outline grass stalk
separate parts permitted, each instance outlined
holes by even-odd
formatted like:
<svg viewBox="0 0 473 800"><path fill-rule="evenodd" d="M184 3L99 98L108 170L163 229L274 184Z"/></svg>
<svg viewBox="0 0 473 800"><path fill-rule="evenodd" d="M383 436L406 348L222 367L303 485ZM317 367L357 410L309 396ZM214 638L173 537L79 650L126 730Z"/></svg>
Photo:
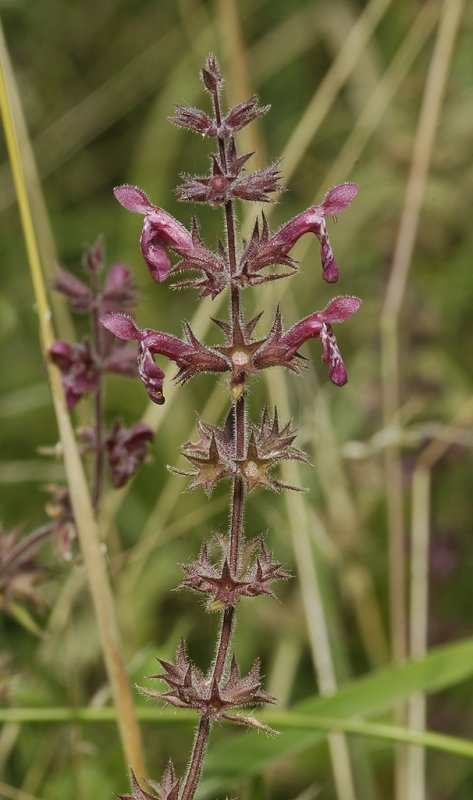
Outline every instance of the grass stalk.
<svg viewBox="0 0 473 800"><path fill-rule="evenodd" d="M22 789L18 789L5 783L0 780L0 791L2 798L5 798L5 800L40 800L37 796L31 794L31 793L23 791Z"/></svg>
<svg viewBox="0 0 473 800"><path fill-rule="evenodd" d="M409 655L413 658L421 658L427 652L428 616L428 577L429 555L431 471L421 463L417 465L412 478L412 509L410 595ZM407 754L406 775L406 800L425 800L426 795L425 776L425 751L423 747L410 747ZM408 705L408 725L413 730L424 730L426 722L426 699L424 694L419 692L410 697Z"/></svg>
<svg viewBox="0 0 473 800"><path fill-rule="evenodd" d="M27 179L23 165L9 87L9 79L13 80L9 67L7 48L0 29L0 104L6 140L17 196L21 220L37 308L41 348L48 372L54 408L63 449L65 470L67 476L73 511L94 605L104 659L117 711L117 719L126 762L140 774L144 773L144 767L139 730L136 719L123 657L116 617L113 597L101 547L87 483L66 405L59 371L47 357L48 350L55 340L37 238L29 198Z"/></svg>
<svg viewBox="0 0 473 800"><path fill-rule="evenodd" d="M463 0L444 0L435 45L426 81L414 143L402 214L381 319L384 421L386 427L399 424L400 395L399 356L399 317L405 293L435 141L450 64L464 6ZM406 654L406 605L403 494L400 449L394 445L386 450L385 466L388 518L391 627L393 659L400 662ZM412 795L405 783L405 765L401 756L397 763L396 796L400 800Z"/></svg>
<svg viewBox="0 0 473 800"><path fill-rule="evenodd" d="M469 426L473 423L473 397L470 397L460 410L446 432L442 432L442 436L433 439L422 451L417 460L412 479L411 571L410 594L410 643L409 654L410 658L423 658L427 652L428 642L428 601L429 593L428 576L431 518L431 494L432 472L438 462L456 439L459 428ZM425 753L423 747L411 747L408 752L407 761L407 791L406 800L422 800L426 797L425 776ZM426 695L418 691L408 701L408 723L410 728L419 731L425 730L426 720Z"/></svg>
<svg viewBox="0 0 473 800"><path fill-rule="evenodd" d="M236 104L243 97L250 97L255 93L252 85L241 21L241 11L236 0L218 0L220 36L228 78L228 98L231 105ZM260 168L266 161L266 146L262 135L260 122L256 120L253 124L242 130L239 137L241 152L254 152L253 162L256 168Z"/></svg>
<svg viewBox="0 0 473 800"><path fill-rule="evenodd" d="M429 0L420 10L417 16L399 47L397 52L367 100L366 104L356 119L348 137L334 162L331 166L322 182L322 186L330 186L341 180L347 180L353 168L393 100L396 93L402 84L413 63L434 27L438 17L438 5L437 0Z"/></svg>

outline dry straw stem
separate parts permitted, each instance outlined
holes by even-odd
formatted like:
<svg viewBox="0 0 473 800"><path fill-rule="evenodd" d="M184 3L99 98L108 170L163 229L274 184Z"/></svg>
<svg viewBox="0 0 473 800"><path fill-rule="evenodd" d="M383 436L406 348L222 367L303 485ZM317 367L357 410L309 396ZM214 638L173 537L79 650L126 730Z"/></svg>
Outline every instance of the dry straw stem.
<svg viewBox="0 0 473 800"><path fill-rule="evenodd" d="M384 114L404 80L415 59L435 26L439 12L437 0L429 0L421 9L407 33L394 57L374 89L369 95L367 102L357 118L349 135L335 161L328 171L322 183L323 186L331 186L341 180L347 180L354 165L361 155L370 138L381 121Z"/></svg>
<svg viewBox="0 0 473 800"><path fill-rule="evenodd" d="M447 430L442 432L441 438L434 438L422 451L417 459L411 482L412 501L411 530L410 617L410 641L409 654L412 659L421 658L426 655L428 642L428 613L429 591L428 577L431 519L431 498L432 472L453 442L458 441L458 429L471 428L473 421L473 396L468 399ZM425 796L425 752L423 747L413 747L409 749L407 765L407 781L408 793L405 800L422 800ZM417 731L426 729L426 699L424 694L417 693L409 699L408 714L409 727Z"/></svg>
<svg viewBox="0 0 473 800"><path fill-rule="evenodd" d="M247 51L244 41L239 9L236 0L218 0L220 36L228 80L228 98L230 106L236 104L243 97L251 97L254 93L250 77L250 70L248 66ZM239 134L240 151L245 152L254 152L253 163L257 169L266 163L266 149L259 120L255 120L251 125L243 129Z"/></svg>
<svg viewBox="0 0 473 800"><path fill-rule="evenodd" d="M5 80L10 89L10 100L12 108L12 115L15 119L18 141L21 145L21 156L28 187L29 202L32 210L32 216L36 223L35 227L39 253L45 269L46 279L52 281L57 271L57 260L54 239L30 139L28 133L18 92L16 87L10 62L7 54L4 62ZM61 295L57 294L52 297L51 303L57 326L61 337L70 340L75 340L74 325L67 302ZM6 180L2 184L10 182Z"/></svg>
<svg viewBox="0 0 473 800"><path fill-rule="evenodd" d="M38 800L38 797L32 794L21 789L16 788L10 785L4 783L0 780L0 791L2 798L5 798L5 800Z"/></svg>
<svg viewBox="0 0 473 800"><path fill-rule="evenodd" d="M103 653L115 703L117 708L118 724L126 760L140 775L144 770L139 731L136 719L122 653L113 600L87 484L66 405L59 371L47 357L48 350L55 340L44 280L38 242L29 199L27 180L23 165L10 89L14 82L3 34L0 29L0 102L6 141L14 179L38 313L41 348L47 367L56 417L63 449L65 470L68 481L74 515L95 609Z"/></svg>
<svg viewBox="0 0 473 800"><path fill-rule="evenodd" d="M415 139L401 220L381 320L384 422L386 427L399 425L400 391L398 324L418 228L419 222L450 63L464 6L463 0L444 0L435 46L427 76ZM400 451L395 445L385 450L385 468L388 514L391 627L393 657L395 661L404 660L406 653L405 635L407 618L406 597L406 569L405 565L403 496ZM407 797L418 800L424 796L424 780L416 769L415 787L413 777L409 779L409 789L404 782L404 765L399 760L396 785L397 797L403 800Z"/></svg>

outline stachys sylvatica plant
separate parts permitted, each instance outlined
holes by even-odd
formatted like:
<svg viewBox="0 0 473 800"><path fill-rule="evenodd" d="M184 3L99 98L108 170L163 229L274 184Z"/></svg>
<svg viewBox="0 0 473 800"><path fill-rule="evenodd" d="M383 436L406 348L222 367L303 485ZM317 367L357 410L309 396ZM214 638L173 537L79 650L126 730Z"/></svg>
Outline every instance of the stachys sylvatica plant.
<svg viewBox="0 0 473 800"><path fill-rule="evenodd" d="M247 320L241 305L242 290L294 275L299 267L289 253L301 236L311 232L319 239L323 278L331 284L338 280L338 270L328 237L326 219L349 207L358 189L354 183L344 183L329 190L322 204L306 210L272 233L263 213L248 241L238 242L235 200L271 202L271 194L281 190L277 162L254 172L245 171L251 153L238 154L234 137L238 131L268 111L255 96L224 113L221 107L222 76L215 56L209 56L200 74L212 103L212 113L179 104L171 122L214 140L216 147L208 176L183 175L177 194L182 201L203 203L222 208L225 236L215 252L208 248L195 217L189 230L167 212L152 203L141 189L128 185L116 187L115 196L123 207L144 217L140 247L152 278L159 283L169 277L176 279L172 287L197 289L202 297L229 293L229 319L215 321L222 333L222 344L212 347L198 340L186 321L183 325L183 338L149 328L138 328L130 315L112 312L102 317L102 325L120 339L138 342L138 371L152 401L162 405L164 372L155 362L155 355L165 356L178 366L177 383L182 384L201 373L229 373L229 412L221 427L198 419L196 440L183 445L183 453L190 463L190 488L202 487L208 496L219 481L227 480L231 487L231 508L228 534L217 537L218 559L212 559L205 543L195 561L185 565L182 586L208 597L207 610L221 614L220 632L211 667L205 673L192 663L185 642L180 643L174 662L158 659L163 671L154 677L167 684L167 691L145 691L148 695L178 707L197 711L198 723L186 774L179 779L170 760L160 783L150 781L146 791L132 774L133 796L122 796L121 800L191 800L196 792L213 720L222 720L273 732L245 709L274 701L263 689L258 661L246 675L241 675L231 643L239 597L273 596L272 582L289 577L261 537L245 543L244 512L245 496L258 487L274 490L292 489L274 475L281 460L307 460L303 452L292 445L296 436L289 424L280 424L277 410L262 409L259 424L248 424L247 384L268 367L285 367L299 374L303 359L298 350L309 339L321 340L323 361L328 366L330 378L338 387L346 384L347 374L332 327L356 313L362 301L352 296L337 296L328 305L286 328L279 308L275 309L273 322L265 334L255 335L261 314ZM178 259L172 264L170 254Z"/></svg>

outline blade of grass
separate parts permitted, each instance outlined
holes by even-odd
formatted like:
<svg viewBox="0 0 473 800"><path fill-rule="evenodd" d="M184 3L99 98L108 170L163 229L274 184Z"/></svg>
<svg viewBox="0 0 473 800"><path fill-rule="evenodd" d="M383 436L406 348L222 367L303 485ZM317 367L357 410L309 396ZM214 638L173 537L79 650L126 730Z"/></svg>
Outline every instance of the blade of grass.
<svg viewBox="0 0 473 800"><path fill-rule="evenodd" d="M465 640L433 649L422 659L384 668L346 684L330 697L314 696L295 705L289 713L274 712L260 716L269 722L277 717L277 725L286 729L275 740L249 732L217 744L209 754L206 782L207 788L217 780L228 787L228 780L238 780L247 775L259 772L278 759L311 747L321 740L320 729L324 724L319 721L319 729L314 730L318 720L324 720L329 728L345 724L350 725L367 724L362 720L352 718L361 715L370 717L384 713L417 690L427 693L440 691L464 681L473 674L473 637ZM0 708L0 722L15 724L59 724L75 721L95 723L114 723L117 713L113 707L57 708ZM137 715L142 722L152 722L157 725L170 726L192 725L195 718L192 712L181 711L180 715L171 710L146 705L137 708ZM448 752L464 755L472 743L446 736ZM424 736L425 732L418 732L401 728L399 736ZM388 734L398 728L388 725ZM426 746L431 746L428 740L432 734L427 734ZM239 739L239 747L235 747L235 738ZM450 747L452 740L459 745ZM205 790L201 796L208 796Z"/></svg>
<svg viewBox="0 0 473 800"><path fill-rule="evenodd" d="M22 225L37 307L41 348L47 367L55 413L63 448L65 467L76 525L89 580L107 671L118 712L118 721L126 762L140 774L145 772L139 733L126 672L115 614L113 597L98 536L97 525L92 507L88 488L65 400L59 371L47 357L48 350L55 340L44 280L38 241L33 221L29 199L27 180L18 143L18 135L10 96L9 83L13 81L6 44L0 27L0 104L6 141L15 184Z"/></svg>
<svg viewBox="0 0 473 800"><path fill-rule="evenodd" d="M290 730L296 728L303 730L331 731L336 730L368 737L399 743L414 744L473 759L473 742L469 740L438 733L425 731L419 731L388 724L366 722L365 720L315 716L307 719L302 715L288 713L286 714L268 714L266 718L271 719L271 725L282 730Z"/></svg>
<svg viewBox="0 0 473 800"><path fill-rule="evenodd" d="M265 722L283 731L311 732L322 733L337 731L388 741L419 745L452 754L473 759L473 742L464 738L428 731L417 731L393 725L343 717L298 714L290 711L265 713L264 718ZM80 708L72 709L55 707L36 709L10 709L0 712L0 718L10 721L14 717L18 724L61 724L75 722L87 724L108 724L116 722L116 711L112 708ZM166 727L183 727L192 726L195 720L191 712L178 715L171 711L143 707L136 710L140 722Z"/></svg>

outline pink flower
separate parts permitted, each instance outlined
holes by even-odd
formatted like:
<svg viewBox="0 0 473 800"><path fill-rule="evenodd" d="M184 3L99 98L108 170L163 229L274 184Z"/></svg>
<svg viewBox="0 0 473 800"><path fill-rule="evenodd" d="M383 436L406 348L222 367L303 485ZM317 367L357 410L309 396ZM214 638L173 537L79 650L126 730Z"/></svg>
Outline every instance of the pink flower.
<svg viewBox="0 0 473 800"><path fill-rule="evenodd" d="M286 256L300 237L309 232L314 233L320 241L320 247L323 275L327 282L332 283L338 280L338 269L329 240L325 219L328 216L333 216L341 212L350 205L358 190L357 184L351 183L344 183L333 188L326 195L324 201L321 205L311 207L295 217L279 229L271 239L271 244L281 247L281 255Z"/></svg>
<svg viewBox="0 0 473 800"><path fill-rule="evenodd" d="M103 313L114 310L123 309L129 309L136 305L138 300L138 296L134 279L131 271L129 267L121 263L115 263L110 269L107 274L103 291L101 309Z"/></svg>
<svg viewBox="0 0 473 800"><path fill-rule="evenodd" d="M70 344L64 341L57 341L49 348L49 354L51 358L61 371L64 390L68 407L71 411L83 396L97 388L100 371L94 356L87 341L81 344Z"/></svg>
<svg viewBox="0 0 473 800"><path fill-rule="evenodd" d="M355 313L361 305L361 301L358 297L347 296L334 298L324 310L315 312L297 323L287 331L283 332L280 311L277 311L272 330L263 344L254 355L254 365L258 369L274 366L285 366L296 371L299 370L295 361L298 355L298 350L309 338L316 338L321 340L323 348L323 364L330 364L330 378L335 385L342 386L347 382L347 375L344 363L335 337L331 328L332 323L341 323Z"/></svg>
<svg viewBox="0 0 473 800"><path fill-rule="evenodd" d="M187 342L172 335L146 328L141 330L136 326L132 318L126 314L112 313L101 318L102 325L119 338L126 340L135 340L139 341L138 354L138 367L140 376L151 399L158 404L164 404L163 387L164 372L155 363L153 355L160 354L175 362L180 369L176 379L182 384L194 375L200 372L222 372L230 369L229 360L213 349L207 347L197 340L187 323L183 324Z"/></svg>
<svg viewBox="0 0 473 800"><path fill-rule="evenodd" d="M137 423L128 429L123 426L120 420L117 420L106 440L109 461L112 472L113 482L116 488L123 486L136 471L147 455L147 444L154 440L154 433L148 426L142 423Z"/></svg>
<svg viewBox="0 0 473 800"><path fill-rule="evenodd" d="M144 215L144 222L141 237L141 249L151 275L156 282L163 282L167 277L171 268L171 264L168 254L168 249L176 250L181 254L191 253L193 249L192 237L189 231L171 215L162 209L152 204L144 192L138 188L130 185L122 185L114 189L115 197L122 206L130 211Z"/></svg>

